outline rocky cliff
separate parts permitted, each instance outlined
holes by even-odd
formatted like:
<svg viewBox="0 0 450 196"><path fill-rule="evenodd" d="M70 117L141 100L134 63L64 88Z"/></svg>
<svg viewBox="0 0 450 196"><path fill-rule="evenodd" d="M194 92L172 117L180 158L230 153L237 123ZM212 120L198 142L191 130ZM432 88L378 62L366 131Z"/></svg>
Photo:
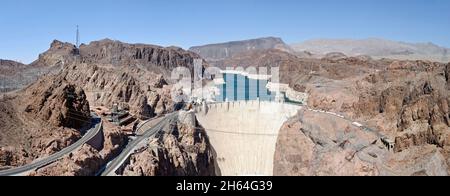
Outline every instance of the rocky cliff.
<svg viewBox="0 0 450 196"><path fill-rule="evenodd" d="M32 68L29 66L18 62L7 60L0 60L0 92L8 92L23 88L28 85L37 80L37 76L40 75L43 70L40 68Z"/></svg>
<svg viewBox="0 0 450 196"><path fill-rule="evenodd" d="M147 70L157 74L163 74L167 79L173 69L177 67L189 67L193 73L194 59L201 59L201 57L193 52L187 51L177 47L162 47L153 45L139 44L129 44L105 39L103 40L93 42L88 45L81 45L80 50L81 62L89 64L107 64L122 67L128 65L139 65Z"/></svg>
<svg viewBox="0 0 450 196"><path fill-rule="evenodd" d="M70 43L66 43L56 40L51 43L49 50L39 55L39 59L32 63L31 66L54 66L66 64L71 64L74 62L92 64L104 64L116 66L135 65L140 65L158 74L166 73L174 68L181 66L184 67L193 67L193 63L194 59L200 58L197 54L175 47L163 47L154 45L142 44L130 44L108 39L104 39L99 41L94 41L87 45L83 44L78 48L74 45Z"/></svg>
<svg viewBox="0 0 450 196"><path fill-rule="evenodd" d="M164 47L152 45L140 44L131 44L105 39L99 41L95 41L87 45L83 44L78 48L74 45L56 40L52 42L49 49L40 55L38 59L29 65L23 65L17 62L2 60L0 66L0 71L9 74L7 75L0 74L0 91L11 91L22 88L38 80L41 76L49 74L57 74L67 66L77 64L94 64L119 69L125 69L129 66L139 67L139 69L162 75L167 82L171 83L170 76L173 69L177 67L185 67L189 68L193 77L194 69L194 59L202 59L198 54L175 47ZM203 61L203 66L206 67L207 63Z"/></svg>
<svg viewBox="0 0 450 196"><path fill-rule="evenodd" d="M66 65L64 64L69 64L77 60L78 58L79 51L76 46L70 43L58 41L59 40L54 40L51 44L49 49L43 53L39 55L39 58L35 61L30 64L31 67L55 67L59 66L60 67Z"/></svg>
<svg viewBox="0 0 450 196"><path fill-rule="evenodd" d="M40 169L36 172L31 173L30 176L90 176L95 175L96 172L101 168L103 163L102 159L98 153L98 151L94 149L90 146L85 144L81 148L81 149L63 158L62 160Z"/></svg>
<svg viewBox="0 0 450 196"><path fill-rule="evenodd" d="M382 145L375 133L365 131L353 125L349 122L331 115L316 113L308 111L304 111L284 124L281 129L278 140L274 163L274 175L301 176L366 176L389 175L428 175L432 176L441 175L445 176L449 174L449 168L443 151L435 146L430 145L426 145L419 147L412 147L400 153L391 153Z"/></svg>
<svg viewBox="0 0 450 196"><path fill-rule="evenodd" d="M0 59L0 75L5 75L3 76L14 74L18 71L19 71L25 68L27 66L21 63L9 60L6 60Z"/></svg>
<svg viewBox="0 0 450 196"><path fill-rule="evenodd" d="M57 75L61 75L70 82L77 84L85 90L89 101L93 105L111 107L114 103L118 103L125 108L129 108L132 113L138 115L143 119L152 117L156 115L160 115L172 109L172 105L170 99L171 81L169 76L172 70L177 67L186 67L193 71L194 67L194 60L200 58L197 54L174 47L163 48L159 46L140 44L130 44L104 39L106 40L96 41L86 45L81 45L79 49L71 44L57 41L53 42L50 49L41 55L37 61L32 64L35 66L40 66L61 67ZM202 66L206 66L205 62Z"/></svg>
<svg viewBox="0 0 450 196"><path fill-rule="evenodd" d="M24 102L25 108L25 114L29 115L33 118L40 119L47 122L51 125L57 127L66 127L78 129L90 124L90 112L89 103L86 98L87 98L83 89L70 83L62 77L45 77L25 90L24 95L23 96L33 98Z"/></svg>
<svg viewBox="0 0 450 196"><path fill-rule="evenodd" d="M33 85L12 95L3 97L0 103L1 122L0 126L1 140L0 146L5 157L2 166L18 166L32 161L37 158L53 154L75 142L82 136L78 130L90 125L90 119L89 104L82 89L71 84L62 77L49 77L43 78Z"/></svg>
<svg viewBox="0 0 450 196"><path fill-rule="evenodd" d="M170 125L164 128L162 133L157 137L149 141L147 145L140 150L141 152L131 155L129 163L124 168L121 174L127 176L206 176L215 175L214 162L211 148L204 129L199 126L194 114L186 112L181 112L177 120Z"/></svg>
<svg viewBox="0 0 450 196"><path fill-rule="evenodd" d="M132 113L139 116L143 119L163 114L172 109L171 99L169 91L171 90L162 76L139 68L135 66L128 66L120 68L110 68L95 64L87 64L82 63L68 66L59 74L68 80L81 86L86 90L89 102L94 106L105 106L111 108L114 103L120 104L122 108L127 109Z"/></svg>
<svg viewBox="0 0 450 196"><path fill-rule="evenodd" d="M450 94L445 76L445 71L448 67L448 65L418 62L408 64L409 66L390 65L386 71L382 71L366 78L370 82L368 92L361 90L361 94L358 102L353 105L357 116L371 118L379 129L392 136L396 141L396 151L398 152L406 149L412 146L419 146L425 144L431 144L436 145L442 148L449 145L448 140L450 132L449 114L448 107ZM386 83L392 84L386 87Z"/></svg>

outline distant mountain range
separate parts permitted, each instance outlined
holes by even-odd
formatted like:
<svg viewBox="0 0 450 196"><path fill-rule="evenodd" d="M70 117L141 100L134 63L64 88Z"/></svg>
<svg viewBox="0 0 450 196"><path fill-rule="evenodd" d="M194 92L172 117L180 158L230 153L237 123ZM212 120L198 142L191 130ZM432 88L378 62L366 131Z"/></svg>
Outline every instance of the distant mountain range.
<svg viewBox="0 0 450 196"><path fill-rule="evenodd" d="M277 49L285 51L294 52L281 38L271 37L264 37L266 38L252 39L248 40L227 42L225 43L212 44L201 46L196 46L189 49L189 50L198 54L204 58L209 61L217 61L227 59L246 52L262 50L273 49Z"/></svg>
<svg viewBox="0 0 450 196"><path fill-rule="evenodd" d="M340 52L348 56L354 56L367 55L376 58L388 58L406 60L426 60L446 62L450 61L450 49L436 45L432 43L412 43L400 42L376 38L369 38L367 39L358 40L348 39L321 39L309 40L302 43L292 44L291 47L296 51L307 51L317 55L325 55L332 52Z"/></svg>
<svg viewBox="0 0 450 196"><path fill-rule="evenodd" d="M300 43L288 45L280 38L270 37L263 38L206 45L202 46L196 46L189 49L209 61L219 61L232 58L242 53L259 51L273 49L277 49L294 54L300 57L321 58L330 53L342 53L348 56L370 56L377 59L382 58L386 58L404 60L427 60L441 62L450 62L450 49L436 45L432 43L408 43L376 38L371 38L359 40L345 39L320 39L310 40Z"/></svg>

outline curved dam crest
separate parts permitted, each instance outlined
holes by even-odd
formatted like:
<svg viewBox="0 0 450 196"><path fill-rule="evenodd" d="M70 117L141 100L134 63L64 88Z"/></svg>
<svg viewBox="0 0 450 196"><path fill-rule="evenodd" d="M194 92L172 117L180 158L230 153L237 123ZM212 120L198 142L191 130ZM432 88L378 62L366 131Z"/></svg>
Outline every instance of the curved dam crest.
<svg viewBox="0 0 450 196"><path fill-rule="evenodd" d="M216 152L216 156L217 164L220 170L219 175L230 176L265 175L269 176L273 175L273 164L276 145L280 128L288 119L296 115L301 106L279 102L257 101L239 101L235 102L230 102L218 103L201 106L196 107L196 116L199 122L206 130L211 144Z"/></svg>

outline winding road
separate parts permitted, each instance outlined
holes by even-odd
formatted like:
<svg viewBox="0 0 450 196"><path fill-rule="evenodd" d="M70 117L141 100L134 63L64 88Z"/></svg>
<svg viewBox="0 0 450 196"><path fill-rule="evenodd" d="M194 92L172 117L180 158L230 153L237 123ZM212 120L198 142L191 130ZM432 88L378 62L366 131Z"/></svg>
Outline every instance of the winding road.
<svg viewBox="0 0 450 196"><path fill-rule="evenodd" d="M88 130L86 134L79 140L68 147L63 149L60 151L42 159L36 160L30 164L8 170L0 171L0 176L17 176L26 175L35 170L52 163L62 158L66 155L75 151L81 147L81 146L89 141L99 133L102 129L102 123L101 119L97 116L93 114L92 123L93 123L92 128Z"/></svg>
<svg viewBox="0 0 450 196"><path fill-rule="evenodd" d="M106 166L105 170L101 173L101 176L116 176L115 172L118 170L131 154L133 154L139 144L150 137L153 136L163 129L162 128L176 118L178 113L172 113L167 115L163 118L158 120L160 121L155 125L153 126L150 125L152 121L148 121L144 123L138 128L137 132L140 132L141 130L145 130L142 135L137 136L137 138L127 145L127 147L123 150L119 156L118 156Z"/></svg>
<svg viewBox="0 0 450 196"><path fill-rule="evenodd" d="M376 134L378 138L384 138L385 136L380 133L380 132L373 129L364 125L363 124L363 123L358 122L351 119L347 118L344 116L336 113L319 110L312 109L307 107L307 110L312 112L325 114L337 117L347 121L352 124L352 126L356 127L363 130Z"/></svg>

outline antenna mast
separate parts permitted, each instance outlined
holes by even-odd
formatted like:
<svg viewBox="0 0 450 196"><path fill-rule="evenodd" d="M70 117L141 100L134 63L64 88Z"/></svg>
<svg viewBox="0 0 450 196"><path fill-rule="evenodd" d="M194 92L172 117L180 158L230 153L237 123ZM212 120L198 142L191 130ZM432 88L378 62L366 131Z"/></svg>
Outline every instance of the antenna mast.
<svg viewBox="0 0 450 196"><path fill-rule="evenodd" d="M80 40L79 27L77 24L76 37L76 47L79 48Z"/></svg>

